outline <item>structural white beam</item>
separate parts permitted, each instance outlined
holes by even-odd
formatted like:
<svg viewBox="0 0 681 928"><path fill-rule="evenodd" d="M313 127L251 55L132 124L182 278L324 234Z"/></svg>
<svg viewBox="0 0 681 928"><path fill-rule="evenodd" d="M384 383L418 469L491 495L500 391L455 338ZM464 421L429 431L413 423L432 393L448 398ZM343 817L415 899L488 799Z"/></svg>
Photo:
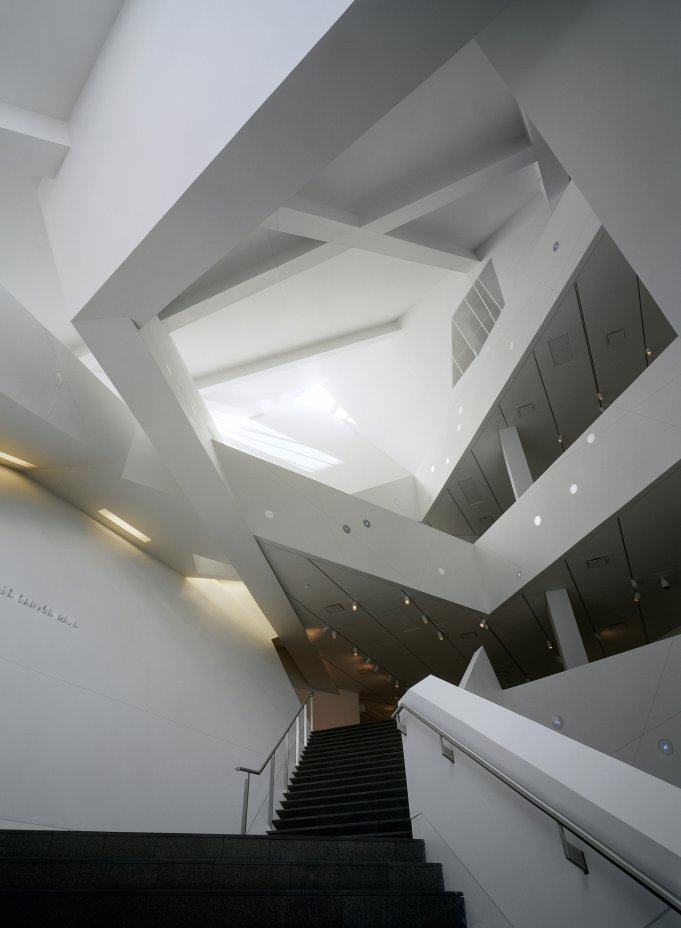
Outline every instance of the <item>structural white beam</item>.
<svg viewBox="0 0 681 928"><path fill-rule="evenodd" d="M570 669L589 663L588 659L567 590L563 589L546 591L546 601L549 615L565 669Z"/></svg>
<svg viewBox="0 0 681 928"><path fill-rule="evenodd" d="M4 103L0 102L0 163L10 167L17 168L39 177L55 177L70 147L68 125L63 121Z"/></svg>
<svg viewBox="0 0 681 928"><path fill-rule="evenodd" d="M411 195L382 204L360 218L363 230L378 233L386 233L477 191L498 179L521 169L537 160L532 144L520 143L484 162L458 171L448 178L441 178L435 183L431 181L427 187L412 191Z"/></svg>
<svg viewBox="0 0 681 928"><path fill-rule="evenodd" d="M337 210L326 211L321 205L296 198L293 202L275 212L264 224L269 229L372 252L465 273L477 263L477 256L469 249L449 243L438 247L405 237L394 237L363 228L355 217L347 213L343 219Z"/></svg>
<svg viewBox="0 0 681 928"><path fill-rule="evenodd" d="M516 500L532 485L533 481L527 460L517 428L515 426L499 430L499 436L503 458Z"/></svg>
<svg viewBox="0 0 681 928"><path fill-rule="evenodd" d="M371 342L391 336L402 328L399 320L381 325L358 330L339 337L316 342L294 350L262 358L252 362L220 370L194 379L198 389L210 387L225 382L250 376L266 370L281 369L291 364L341 350L355 344Z"/></svg>

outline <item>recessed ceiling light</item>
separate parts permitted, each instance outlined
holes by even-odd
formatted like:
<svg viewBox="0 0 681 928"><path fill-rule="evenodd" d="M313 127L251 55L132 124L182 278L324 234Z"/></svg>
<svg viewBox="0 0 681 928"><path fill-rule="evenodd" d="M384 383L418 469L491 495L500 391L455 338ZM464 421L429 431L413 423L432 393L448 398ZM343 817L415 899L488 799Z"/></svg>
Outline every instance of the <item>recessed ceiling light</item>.
<svg viewBox="0 0 681 928"><path fill-rule="evenodd" d="M435 465L431 465L430 468L430 472L433 473L434 473L435 469Z"/></svg>
<svg viewBox="0 0 681 928"><path fill-rule="evenodd" d="M516 578L520 579L522 576L522 572L519 568L515 573Z"/></svg>
<svg viewBox="0 0 681 928"><path fill-rule="evenodd" d="M578 487L576 483L570 484L569 491L571 495L575 495L578 491Z"/></svg>
<svg viewBox="0 0 681 928"><path fill-rule="evenodd" d="M661 753L667 756L671 755L674 751L674 747L672 742L668 738L663 738L658 741L658 748Z"/></svg>
<svg viewBox="0 0 681 928"><path fill-rule="evenodd" d="M348 524L344 524L342 528L344 533L349 534L351 531L351 529L349 525Z"/></svg>
<svg viewBox="0 0 681 928"><path fill-rule="evenodd" d="M450 458L448 457L446 457L445 460L446 465L449 465L450 463Z"/></svg>
<svg viewBox="0 0 681 928"><path fill-rule="evenodd" d="M128 523L112 512L107 509L99 509L98 513L131 535L144 543L148 543L151 539L146 535Z"/></svg>
<svg viewBox="0 0 681 928"><path fill-rule="evenodd" d="M559 241L555 241L553 244L552 249L554 253L558 251L560 246L560 245Z"/></svg>
<svg viewBox="0 0 681 928"><path fill-rule="evenodd" d="M509 342L509 350L513 350L515 346L515 344L513 340Z"/></svg>
<svg viewBox="0 0 681 928"><path fill-rule="evenodd" d="M540 526L542 522L542 519L540 515L536 515L533 520L535 526Z"/></svg>
<svg viewBox="0 0 681 928"><path fill-rule="evenodd" d="M565 724L564 719L561 715L555 714L552 719L552 727L557 730L562 730Z"/></svg>
<svg viewBox="0 0 681 928"><path fill-rule="evenodd" d="M274 518L274 514L272 510L271 509L267 509L264 511L264 515L270 520Z"/></svg>
<svg viewBox="0 0 681 928"><path fill-rule="evenodd" d="M394 498L394 504L397 506L401 505L400 504L400 500L396 498L395 500Z"/></svg>
<svg viewBox="0 0 681 928"><path fill-rule="evenodd" d="M457 426L457 432L460 432L462 430L462 426L461 423L458 423Z"/></svg>
<svg viewBox="0 0 681 928"><path fill-rule="evenodd" d="M6 462L14 466L26 469L34 468L36 465L4 452L0 452L0 462Z"/></svg>
<svg viewBox="0 0 681 928"><path fill-rule="evenodd" d="M438 569L438 573L443 576L444 576L446 572L444 568L443 567L439 567Z"/></svg>
<svg viewBox="0 0 681 928"><path fill-rule="evenodd" d="M371 523L369 519L365 518L364 520L363 518L363 524L365 528L369 528L371 527Z"/></svg>
<svg viewBox="0 0 681 928"><path fill-rule="evenodd" d="M594 443L595 439L595 434L592 432L587 435L587 440L586 438L587 443L591 444Z"/></svg>

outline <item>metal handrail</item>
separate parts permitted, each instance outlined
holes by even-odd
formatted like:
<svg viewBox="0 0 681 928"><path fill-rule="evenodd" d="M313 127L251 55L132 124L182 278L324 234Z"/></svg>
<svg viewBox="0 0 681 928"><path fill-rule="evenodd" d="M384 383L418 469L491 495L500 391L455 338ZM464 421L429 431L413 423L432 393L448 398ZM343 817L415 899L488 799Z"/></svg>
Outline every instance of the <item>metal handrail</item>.
<svg viewBox="0 0 681 928"><path fill-rule="evenodd" d="M270 778L268 798L268 824L272 827L275 771L275 756L277 750L287 736L294 725L298 725L302 713L303 715L303 748L306 744L308 735L306 729L306 708L309 702L311 707L310 729L312 725L313 702L311 702L314 690L310 690L294 717L264 761L259 769L237 766L234 770L243 772L247 775L244 783L244 790L242 810L241 833L246 835L251 774L260 776L269 762L270 765ZM296 745L299 745L298 728L296 728ZM288 761L288 746L287 748L287 763ZM300 752L298 753L297 759L298 761Z"/></svg>
<svg viewBox="0 0 681 928"><path fill-rule="evenodd" d="M456 748L543 812L576 837L642 886L675 911L681 914L681 898L628 861L589 832L554 808L507 774L472 750L408 705L400 704L391 717L398 720L401 711L407 711L444 740Z"/></svg>

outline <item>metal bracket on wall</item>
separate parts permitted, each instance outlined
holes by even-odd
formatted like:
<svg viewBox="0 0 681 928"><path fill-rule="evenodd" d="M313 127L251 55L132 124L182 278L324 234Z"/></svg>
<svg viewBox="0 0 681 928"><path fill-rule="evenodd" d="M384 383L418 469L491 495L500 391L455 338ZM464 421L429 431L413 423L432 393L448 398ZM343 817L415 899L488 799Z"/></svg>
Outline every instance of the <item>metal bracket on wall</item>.
<svg viewBox="0 0 681 928"><path fill-rule="evenodd" d="M584 874L588 875L589 871L584 854L580 849L568 841L564 827L558 822L558 828L564 853L567 860L582 871Z"/></svg>
<svg viewBox="0 0 681 928"><path fill-rule="evenodd" d="M397 728L401 735L405 737L407 736L407 729L405 724L398 715L396 719Z"/></svg>
<svg viewBox="0 0 681 928"><path fill-rule="evenodd" d="M441 752L444 757L448 759L451 763L455 763L455 759L454 750L453 746L442 737L441 738Z"/></svg>

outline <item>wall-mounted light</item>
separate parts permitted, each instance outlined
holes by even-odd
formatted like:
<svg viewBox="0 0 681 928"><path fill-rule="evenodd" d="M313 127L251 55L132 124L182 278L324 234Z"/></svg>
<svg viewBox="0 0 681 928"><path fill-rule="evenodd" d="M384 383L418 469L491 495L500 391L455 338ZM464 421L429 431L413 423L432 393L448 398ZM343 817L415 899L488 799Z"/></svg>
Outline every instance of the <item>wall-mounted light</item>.
<svg viewBox="0 0 681 928"><path fill-rule="evenodd" d="M99 514L123 530L144 543L148 543L152 539L128 523L112 512L107 509L101 509L97 511Z"/></svg>
<svg viewBox="0 0 681 928"><path fill-rule="evenodd" d="M5 463L24 469L30 469L36 466L34 464L4 452L0 452L0 463Z"/></svg>

